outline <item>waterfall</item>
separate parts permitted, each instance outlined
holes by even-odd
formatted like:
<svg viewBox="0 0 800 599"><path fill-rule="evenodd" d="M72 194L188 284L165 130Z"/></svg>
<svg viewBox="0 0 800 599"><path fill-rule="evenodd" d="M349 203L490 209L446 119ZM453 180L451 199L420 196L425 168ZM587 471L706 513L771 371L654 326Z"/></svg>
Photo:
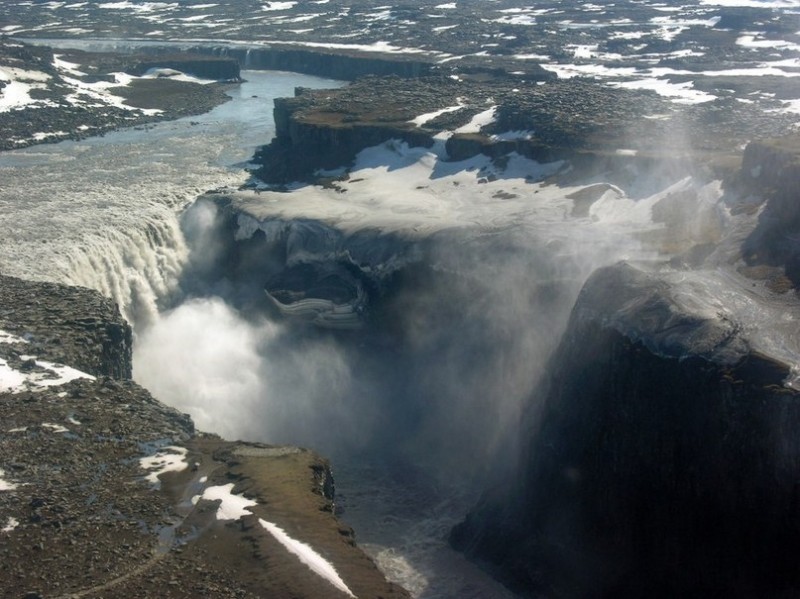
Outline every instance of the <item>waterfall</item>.
<svg viewBox="0 0 800 599"><path fill-rule="evenodd" d="M65 257L67 269L66 282L95 289L117 302L124 317L139 327L146 327L157 317L159 301L168 298L175 292L179 275L187 258L187 250L180 228L177 216L173 211L165 210L159 218L149 217L140 227L121 230L109 229L87 238L82 246L70 248Z"/></svg>

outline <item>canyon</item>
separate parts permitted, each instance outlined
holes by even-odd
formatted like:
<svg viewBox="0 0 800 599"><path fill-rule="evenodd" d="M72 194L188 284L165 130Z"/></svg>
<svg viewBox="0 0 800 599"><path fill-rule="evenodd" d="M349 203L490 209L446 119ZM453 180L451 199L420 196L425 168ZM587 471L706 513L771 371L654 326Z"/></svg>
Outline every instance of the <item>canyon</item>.
<svg viewBox="0 0 800 599"><path fill-rule="evenodd" d="M29 85L32 106L1 113L6 140L29 149L3 154L0 330L5 431L0 477L7 593L30 589L29 596L189 596L640 597L644 595L783 597L796 593L796 420L800 227L795 190L800 160L788 45L773 57L755 38L790 38L767 9L686 7L676 39L643 32L651 52L669 43L697 53L712 36L736 47L724 73L708 74L699 55L660 56L663 76L623 43L594 49L599 65L579 47L581 28L562 30L541 49L521 35L518 52L548 51L551 63L473 47L453 61L443 46L412 52L366 37L350 48L323 36L299 45L285 31L269 44L228 40L44 39L29 47L4 39L7 52L32 64L10 66L9 83ZM77 141L36 146L62 138L60 121L42 115L40 132L15 120L92 83L93 76L126 83L103 96L117 111L94 106ZM476 32L497 25L547 32L551 7L486 14ZM625 69L634 66L611 84L570 77L570 69ZM249 69L282 68L343 80L335 83ZM735 72L755 68L750 51L769 62L770 77ZM739 14L756 15L762 31L747 39ZM658 7L630 7L638 22L660 17ZM296 3L275 3L276 18L298 18ZM452 43L469 45L461 15ZM76 551L86 569L60 567ZM127 26L153 28L136 10ZM631 85L637 76L663 78L656 84ZM15 19L29 28L34 17L23 10ZM44 555L42 573L25 567Z"/></svg>

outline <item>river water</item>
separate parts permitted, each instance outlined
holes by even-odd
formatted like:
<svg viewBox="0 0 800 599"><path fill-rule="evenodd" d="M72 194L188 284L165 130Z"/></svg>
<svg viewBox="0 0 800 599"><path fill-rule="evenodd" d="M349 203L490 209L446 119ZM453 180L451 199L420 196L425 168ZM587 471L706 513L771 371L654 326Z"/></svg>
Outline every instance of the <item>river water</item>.
<svg viewBox="0 0 800 599"><path fill-rule="evenodd" d="M0 240L0 271L8 275L80 285L91 287L116 300L130 320L141 326L154 316L157 300L170 295L187 253L178 224L178 213L201 193L222 186L238 186L248 179L240 164L251 156L254 148L273 137L272 98L293 95L295 86L320 87L339 86L338 82L290 73L244 72L247 81L230 92L232 100L206 114L140 128L124 130L81 141L38 146L0 154L0 226L5 233Z"/></svg>

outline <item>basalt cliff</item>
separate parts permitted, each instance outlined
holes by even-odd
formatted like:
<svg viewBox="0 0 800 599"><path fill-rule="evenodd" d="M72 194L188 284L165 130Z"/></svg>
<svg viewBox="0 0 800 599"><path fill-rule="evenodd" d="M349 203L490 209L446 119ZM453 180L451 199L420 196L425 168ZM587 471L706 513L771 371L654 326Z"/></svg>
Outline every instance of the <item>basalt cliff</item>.
<svg viewBox="0 0 800 599"><path fill-rule="evenodd" d="M771 327L790 344L796 339L797 284L796 279L798 206L796 198L797 138L750 143L744 154L742 170L727 183L742 199L733 211L760 211L756 227L726 256L698 278L684 269L654 275L625 262L592 274L576 302L565 334L527 408L520 465L514 477L486 494L481 503L451 534L451 543L477 560L525 596L572 597L795 597L800 581L795 566L800 535L797 479L800 466L796 429L800 420L800 394L792 383L796 375L781 358ZM748 303L747 311L732 310L735 298L716 296L712 281L733 265L742 278L739 291ZM775 309L755 324L749 317L767 306Z"/></svg>

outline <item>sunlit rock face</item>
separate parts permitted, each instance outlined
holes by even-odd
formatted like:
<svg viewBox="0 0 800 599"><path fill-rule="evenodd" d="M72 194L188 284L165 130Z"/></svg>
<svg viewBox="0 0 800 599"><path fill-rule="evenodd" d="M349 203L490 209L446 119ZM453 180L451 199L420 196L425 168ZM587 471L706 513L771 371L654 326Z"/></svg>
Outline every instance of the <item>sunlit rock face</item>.
<svg viewBox="0 0 800 599"><path fill-rule="evenodd" d="M539 389L525 420L528 441L517 478L504 489L488 493L479 507L452 532L451 543L491 566L510 586L533 596L578 597L708 596L753 597L791 596L800 586L796 565L799 537L797 492L800 449L795 431L800 422L799 393L783 385L790 373L787 367L754 351L734 316L712 308L712 296L673 277L654 277L623 263L598 270L587 282L573 310L568 329Z"/></svg>

